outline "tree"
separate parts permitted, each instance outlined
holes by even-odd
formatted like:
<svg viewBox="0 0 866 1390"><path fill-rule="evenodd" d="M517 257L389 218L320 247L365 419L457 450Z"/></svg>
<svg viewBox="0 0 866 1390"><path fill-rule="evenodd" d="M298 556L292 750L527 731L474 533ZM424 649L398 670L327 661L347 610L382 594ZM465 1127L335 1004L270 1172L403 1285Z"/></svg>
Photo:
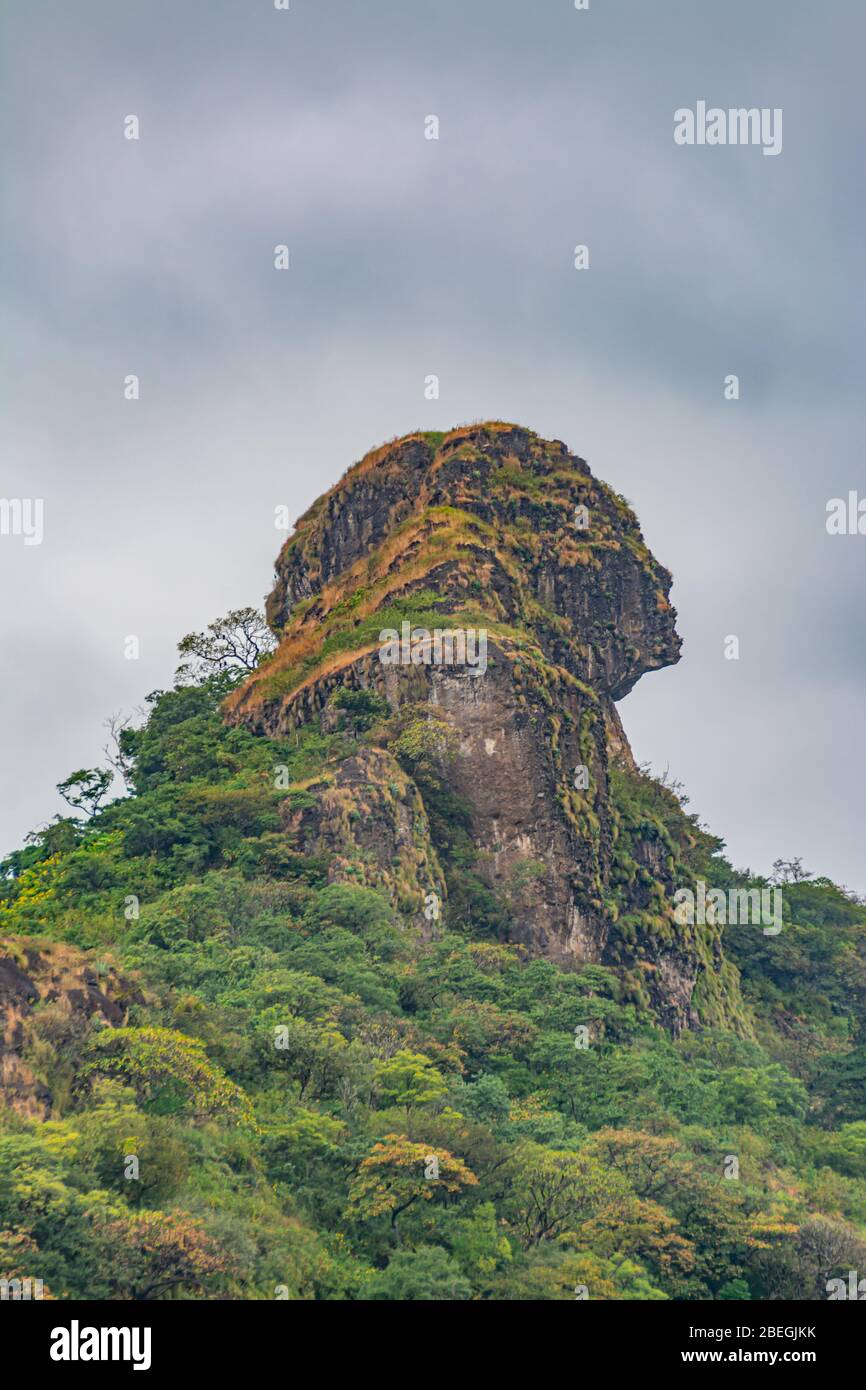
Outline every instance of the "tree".
<svg viewBox="0 0 866 1390"><path fill-rule="evenodd" d="M542 1242L571 1236L581 1224L631 1191L623 1176L608 1170L590 1154L552 1150L530 1141L521 1145L512 1161L513 1190L508 1206L514 1228L523 1247L528 1250Z"/></svg>
<svg viewBox="0 0 866 1390"><path fill-rule="evenodd" d="M591 1135L584 1150L598 1159L607 1167L623 1173L638 1197L660 1200L687 1184L693 1189L696 1176L693 1165L688 1161L677 1139L648 1134L631 1129L604 1128Z"/></svg>
<svg viewBox="0 0 866 1390"><path fill-rule="evenodd" d="M813 876L811 871L804 870L801 857L797 856L789 861L779 858L773 862L771 880L773 884L780 885L800 882Z"/></svg>
<svg viewBox="0 0 866 1390"><path fill-rule="evenodd" d="M796 1262L799 1280L798 1298L826 1299L828 1279L833 1275L844 1274L850 1269L861 1270L866 1262L866 1244L855 1229L847 1223L816 1215L811 1217L802 1225L795 1238Z"/></svg>
<svg viewBox="0 0 866 1390"><path fill-rule="evenodd" d="M642 1266L635 1261L620 1255L610 1260L587 1250L575 1251L559 1247L553 1243L545 1243L535 1247L520 1261L507 1268L498 1275L492 1291L493 1298L511 1301L574 1301L576 1297L594 1301L664 1301L668 1296L664 1291L655 1286Z"/></svg>
<svg viewBox="0 0 866 1390"><path fill-rule="evenodd" d="M442 788L443 784L443 772L456 755L458 741L456 733L446 721L427 711L423 717L413 719L405 725L392 746L399 761L425 791Z"/></svg>
<svg viewBox="0 0 866 1390"><path fill-rule="evenodd" d="M197 1292L203 1291L207 1279L228 1269L228 1259L222 1248L208 1235L197 1221L183 1212L173 1211L170 1215L159 1211L126 1214L97 1227L105 1246L105 1260L111 1283L121 1297L139 1301L164 1298L172 1289L186 1287Z"/></svg>
<svg viewBox="0 0 866 1390"><path fill-rule="evenodd" d="M816 1090L824 1098L823 1123L856 1123L866 1120L866 1047L862 1043L845 1055L831 1054L829 1059L819 1071L816 1081Z"/></svg>
<svg viewBox="0 0 866 1390"><path fill-rule="evenodd" d="M291 1109L286 1120L267 1126L264 1132L262 1152L269 1176L277 1180L292 1184L295 1189L301 1181L305 1182L315 1175L322 1175L325 1161L338 1155L338 1145L344 1130L343 1123L313 1109L299 1106Z"/></svg>
<svg viewBox="0 0 866 1390"><path fill-rule="evenodd" d="M252 1112L248 1097L207 1058L203 1042L173 1030L156 1027L108 1029L97 1035L92 1046L97 1058L86 1066L86 1072L118 1077L135 1088L139 1096L156 1113L173 1113L186 1109L201 1117L227 1115L252 1125Z"/></svg>
<svg viewBox="0 0 866 1390"><path fill-rule="evenodd" d="M511 1264L513 1256L510 1242L502 1232L494 1202L484 1202L475 1208L469 1216L459 1216L447 1233L452 1252L459 1265L480 1292L485 1293L489 1291L498 1272Z"/></svg>
<svg viewBox="0 0 866 1390"><path fill-rule="evenodd" d="M133 715L114 714L104 721L104 727L108 730L109 740L103 750L110 765L123 780L128 791L132 788L134 767L128 734L133 730L133 720L137 716L141 719L145 713L140 706Z"/></svg>
<svg viewBox="0 0 866 1390"><path fill-rule="evenodd" d="M483 1073L478 1079L465 1085L461 1090L458 1104L461 1111L484 1123L494 1130L508 1120L511 1104L507 1087L498 1075Z"/></svg>
<svg viewBox="0 0 866 1390"><path fill-rule="evenodd" d="M352 1062L357 1060L357 1051L331 1019L312 1021L288 1014L281 1006L272 1006L257 1015L254 1024L256 1055L263 1068L285 1068L298 1083L298 1099L316 1100L334 1091L340 1079L350 1071Z"/></svg>
<svg viewBox="0 0 866 1390"><path fill-rule="evenodd" d="M130 1093L112 1081L102 1081L96 1089L97 1106L76 1116L75 1126L80 1146L76 1153L76 1163L94 1187L122 1194L131 1207L156 1207L174 1196L187 1180L190 1165L187 1148L179 1137L173 1121L162 1117L145 1115L130 1104ZM134 1179L127 1175L128 1156L138 1159L138 1169Z"/></svg>
<svg viewBox="0 0 866 1390"><path fill-rule="evenodd" d="M35 1271L39 1268L39 1249L32 1237L25 1232L0 1229L0 1291L0 1297L14 1300L39 1298L45 1300L53 1300L53 1295Z"/></svg>
<svg viewBox="0 0 866 1390"><path fill-rule="evenodd" d="M363 1294L366 1301L466 1301L472 1297L472 1287L461 1271L459 1265L439 1246L420 1246L415 1250L396 1250L385 1270L378 1272Z"/></svg>
<svg viewBox="0 0 866 1390"><path fill-rule="evenodd" d="M825 1300L828 1295L828 1281L834 1277L845 1278L850 1270L859 1271L866 1267L866 1244L855 1228L847 1223L820 1215L811 1215L799 1229L788 1227L785 1233L786 1238L771 1246L766 1241L755 1242L759 1248L754 1260L755 1274L761 1286L762 1296L777 1300Z"/></svg>
<svg viewBox="0 0 866 1390"><path fill-rule="evenodd" d="M380 1143L375 1144L370 1154L363 1160L350 1188L350 1200L346 1215L365 1221L388 1214L394 1241L399 1242L398 1222L401 1215L419 1201L442 1200L461 1193L468 1187L477 1185L478 1179L462 1160L443 1149L434 1151L427 1145L410 1141L407 1136L391 1133Z"/></svg>
<svg viewBox="0 0 866 1390"><path fill-rule="evenodd" d="M179 667L176 676L179 682L203 679L217 672L240 672L255 670L262 657L274 649L276 641L261 613L253 608L247 607L232 611L209 625L205 632L187 634L178 645L178 653L186 659Z"/></svg>
<svg viewBox="0 0 866 1390"><path fill-rule="evenodd" d="M354 690L342 687L337 692L332 701L333 707L343 712L356 733L364 732L390 714L390 707L387 700L373 691L365 689Z"/></svg>
<svg viewBox="0 0 866 1390"><path fill-rule="evenodd" d="M719 1098L724 1119L737 1124L745 1124L760 1132L762 1123L776 1114L791 1115L802 1118L808 1106L808 1094L804 1085L776 1062L764 1067L729 1067L722 1070L719 1077Z"/></svg>
<svg viewBox="0 0 866 1390"><path fill-rule="evenodd" d="M686 1296L688 1292L688 1278L696 1265L691 1244L678 1233L676 1220L657 1203L627 1194L607 1205L581 1227L581 1238L593 1252L604 1258L617 1259L624 1255L637 1259L651 1270L674 1296Z"/></svg>
<svg viewBox="0 0 866 1390"><path fill-rule="evenodd" d="M719 1290L717 1296L718 1300L732 1300L745 1301L751 1299L751 1292L748 1283L741 1277L727 1281Z"/></svg>
<svg viewBox="0 0 866 1390"><path fill-rule="evenodd" d="M113 783L113 773L104 769L80 769L57 785L57 790L66 802L76 809L82 810L89 816L94 816Z"/></svg>
<svg viewBox="0 0 866 1390"><path fill-rule="evenodd" d="M375 1076L377 1089L384 1099L392 1104L404 1106L408 1115L413 1106L424 1105L439 1099L447 1092L448 1086L444 1078L425 1055L402 1049L388 1059L377 1063Z"/></svg>
<svg viewBox="0 0 866 1390"><path fill-rule="evenodd" d="M862 1120L851 1123L844 1124L838 1132L816 1134L812 1140L815 1154L819 1161L828 1165L836 1171L851 1178L866 1179L866 1121Z"/></svg>

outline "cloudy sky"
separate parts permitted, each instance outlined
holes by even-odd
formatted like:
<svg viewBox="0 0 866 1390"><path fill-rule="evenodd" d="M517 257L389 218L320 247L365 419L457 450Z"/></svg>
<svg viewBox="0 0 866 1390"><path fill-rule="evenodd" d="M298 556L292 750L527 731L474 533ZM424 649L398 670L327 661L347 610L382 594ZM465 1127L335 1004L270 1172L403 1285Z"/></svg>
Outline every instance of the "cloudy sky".
<svg viewBox="0 0 866 1390"><path fill-rule="evenodd" d="M634 504L652 549L671 570L685 652L678 667L644 678L620 708L637 756L683 779L700 816L726 840L735 864L766 871L775 857L801 854L807 867L865 893L864 537L826 534L827 499L866 489L863 374L864 52L866 6L850 0L591 0L588 12L564 0L296 0L286 13L268 0L4 0L4 389L0 497L45 499L44 543L0 534L2 688L0 854L61 808L54 783L101 758L104 719L172 681L177 639L235 606L262 601L282 535L273 529L277 503L298 514L373 444L406 431L499 416L564 440ZM674 144L674 111L697 105L783 109L783 151ZM274 270L275 245L290 246L291 270ZM124 378L139 375L140 400L124 400ZM575 245L589 246L590 269L574 270ZM424 377L436 373L441 397L424 400ZM724 378L739 376L740 400L725 400ZM740 660L724 659L726 636L739 636ZM124 659L126 636L140 638L140 660ZM439 117L439 141L424 139L426 116ZM140 139L124 139L126 116L139 117Z"/></svg>

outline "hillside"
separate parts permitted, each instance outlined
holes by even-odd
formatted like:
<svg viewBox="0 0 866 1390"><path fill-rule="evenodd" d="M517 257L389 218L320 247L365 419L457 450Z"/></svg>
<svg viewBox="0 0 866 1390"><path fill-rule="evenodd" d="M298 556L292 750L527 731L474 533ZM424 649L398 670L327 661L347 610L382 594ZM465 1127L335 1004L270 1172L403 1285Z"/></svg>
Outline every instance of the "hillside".
<svg viewBox="0 0 866 1390"><path fill-rule="evenodd" d="M249 671L228 657L148 696L147 719L121 730L114 759L125 790L105 805L107 775L81 770L74 816L58 817L3 861L0 898L0 1276L41 1279L52 1297L457 1300L827 1298L826 1281L866 1263L866 907L843 889L780 860L774 884L734 869L677 787L636 767L615 705L639 679L681 657L668 573L649 552L630 506L563 445L511 424L491 423L400 438L368 454L307 512L280 553L266 612L276 643ZM678 911L679 895L767 893L780 892L782 928Z"/></svg>

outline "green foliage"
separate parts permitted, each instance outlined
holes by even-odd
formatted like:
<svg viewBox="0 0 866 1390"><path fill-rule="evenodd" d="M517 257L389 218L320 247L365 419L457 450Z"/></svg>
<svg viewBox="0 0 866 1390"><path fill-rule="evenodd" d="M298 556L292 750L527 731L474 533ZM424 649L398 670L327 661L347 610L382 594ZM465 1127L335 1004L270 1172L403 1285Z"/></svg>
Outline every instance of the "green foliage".
<svg viewBox="0 0 866 1390"><path fill-rule="evenodd" d="M57 791L70 805L77 809L82 809L89 815L95 814L111 786L113 779L111 772L103 769L82 769L72 774L57 786Z"/></svg>
<svg viewBox="0 0 866 1390"><path fill-rule="evenodd" d="M397 1301L465 1301L473 1296L472 1284L464 1277L458 1264L439 1246L421 1246L414 1250L397 1250L386 1268L375 1275L364 1291L364 1298L368 1300Z"/></svg>
<svg viewBox="0 0 866 1390"><path fill-rule="evenodd" d="M203 1043L170 1029L148 1027L143 1028L115 1028L98 1033L92 1042L96 1059L87 1065L87 1072L119 1077L131 1084L146 1108L157 1114L170 1114L185 1110L199 1118L223 1114L249 1124L253 1116L248 1100L242 1091L219 1072L207 1059Z"/></svg>
<svg viewBox="0 0 866 1390"><path fill-rule="evenodd" d="M401 1050L388 1059L378 1062L375 1069L375 1083L380 1096L388 1103L404 1106L408 1114L413 1107L440 1100L449 1088L443 1076L423 1054Z"/></svg>
<svg viewBox="0 0 866 1390"><path fill-rule="evenodd" d="M106 1024L61 981L22 1018L21 1062L50 1093L43 1116L10 1108L0 1114L0 1271L42 1278L56 1298L257 1298L390 1300L573 1300L580 1285L597 1300L822 1297L827 1278L862 1261L866 1228L866 909L829 881L784 870L785 928L778 937L730 926L717 941L740 974L745 1005L733 1011L698 980L702 1027L674 1039L659 1026L633 946L641 935L661 931L657 882L639 859L638 841L653 843L662 871L724 887L762 882L736 873L669 784L612 769L616 819L607 964L565 968L507 945L514 907L479 880L469 810L448 787L449 738L426 706L392 715L378 694L344 691L333 700L344 728L329 734L312 722L283 743L225 725L219 705L237 678L220 670L202 682L151 695L145 722L118 733L130 794L102 806L94 773L75 773L67 788L90 818L57 817L0 867L0 921L5 953L23 972L45 941L87 967L124 1016ZM288 830L360 738L388 739L419 790L448 888L447 916L428 940L384 893L348 881L330 853L303 854ZM621 911L636 880L646 886L645 909ZM335 642L349 639L354 609L348 601ZM738 1156L739 1180L725 1176L729 1155ZM535 891L530 863L521 892Z"/></svg>
<svg viewBox="0 0 866 1390"><path fill-rule="evenodd" d="M210 624L204 632L187 634L178 645L178 653L185 658L177 673L178 679L205 679L215 673L227 673L231 675L252 671L275 646L275 640L261 613L248 607L231 611L224 617Z"/></svg>
<svg viewBox="0 0 866 1390"><path fill-rule="evenodd" d="M375 724L390 714L390 708L386 699L372 691L341 688L334 697L333 706L345 712L356 731L361 732L368 730Z"/></svg>
<svg viewBox="0 0 866 1390"><path fill-rule="evenodd" d="M397 757L419 784L427 789L442 786L443 775L456 751L456 735L450 724L428 713L406 723L392 745Z"/></svg>

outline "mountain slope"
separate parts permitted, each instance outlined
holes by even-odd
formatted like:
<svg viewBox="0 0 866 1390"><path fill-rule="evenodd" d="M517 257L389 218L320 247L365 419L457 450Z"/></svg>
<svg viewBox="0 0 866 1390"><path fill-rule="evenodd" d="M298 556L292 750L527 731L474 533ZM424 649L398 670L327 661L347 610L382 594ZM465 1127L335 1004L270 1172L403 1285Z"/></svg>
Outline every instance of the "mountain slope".
<svg viewBox="0 0 866 1390"><path fill-rule="evenodd" d="M433 436L412 435L369 454L309 511L279 555L268 613L281 638L277 652L227 701L231 718L259 732L284 736L313 717L329 718L347 692L367 692L385 701L402 732L387 745L413 772L411 749L423 749L431 808L444 787L463 810L475 855L467 866L509 916L508 937L549 958L577 962L614 962L627 969L633 996L651 1003L674 1030L696 1017L692 1001L697 979L716 1017L734 1020L739 1006L736 973L725 968L714 928L676 925L671 893L690 876L675 847L650 824L621 843L610 791L610 762L635 767L614 705L644 673L679 660L680 645L669 600L670 575L651 557L630 507L558 441L546 441L514 425L492 423ZM430 645L410 664L382 664L382 631L407 631L463 629L486 634L487 667L483 674L465 660L436 665ZM346 865L356 861L355 847L334 844L332 790L322 809L334 850ZM396 772L384 751L367 783L384 786ZM417 922L423 926L424 889L435 890L434 872L416 882Z"/></svg>
<svg viewBox="0 0 866 1390"><path fill-rule="evenodd" d="M305 516L280 556L268 611L280 645L249 674L227 669L151 694L143 723L119 735L126 794L42 827L0 869L0 1277L40 1279L51 1297L446 1300L825 1298L828 1281L866 1262L866 907L842 889L783 864L784 930L678 921L673 893L684 888L759 890L764 881L734 870L677 790L635 768L614 704L637 678L679 658L667 574L647 552L631 510L561 444L500 423L396 441L366 457ZM488 665L428 660L436 650L419 629L484 629ZM382 663L383 631L406 624L414 662ZM82 769L74 785L99 789L100 775Z"/></svg>

